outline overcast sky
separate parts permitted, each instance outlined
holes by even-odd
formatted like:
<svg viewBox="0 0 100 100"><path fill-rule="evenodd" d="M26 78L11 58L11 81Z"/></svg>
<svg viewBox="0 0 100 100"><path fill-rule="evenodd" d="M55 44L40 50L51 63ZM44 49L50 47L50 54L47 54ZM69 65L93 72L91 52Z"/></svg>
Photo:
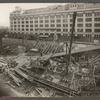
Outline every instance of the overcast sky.
<svg viewBox="0 0 100 100"><path fill-rule="evenodd" d="M14 11L16 6L19 6L24 9L29 9L40 8L49 6L54 5L58 5L61 3L1 3L0 6L0 26L9 26L9 13L13 11Z"/></svg>

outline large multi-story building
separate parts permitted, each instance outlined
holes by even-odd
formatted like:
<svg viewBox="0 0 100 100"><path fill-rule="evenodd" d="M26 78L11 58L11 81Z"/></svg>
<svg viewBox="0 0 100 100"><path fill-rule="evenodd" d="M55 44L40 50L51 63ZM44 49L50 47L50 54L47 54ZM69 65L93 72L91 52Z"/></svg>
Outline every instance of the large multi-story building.
<svg viewBox="0 0 100 100"><path fill-rule="evenodd" d="M16 6L15 11L11 12L10 17L10 25L11 33L16 33L33 34L37 34L44 35L42 34L49 35L54 35L56 34L60 36L65 36L65 35L69 36L71 32L73 13L73 12L77 12L77 14L75 26L75 31L74 33L76 37L100 37L100 3L70 3L63 5L51 6L44 8L34 9L24 10L19 7L17 7Z"/></svg>

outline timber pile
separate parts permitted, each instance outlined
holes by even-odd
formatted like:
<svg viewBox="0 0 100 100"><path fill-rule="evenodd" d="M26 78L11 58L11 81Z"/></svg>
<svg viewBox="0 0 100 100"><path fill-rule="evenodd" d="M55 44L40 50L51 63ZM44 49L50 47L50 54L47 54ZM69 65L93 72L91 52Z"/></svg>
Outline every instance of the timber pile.
<svg viewBox="0 0 100 100"><path fill-rule="evenodd" d="M14 74L16 73L13 73L9 71L8 70L8 75L12 78L14 83L18 86L21 86L19 85L23 82Z"/></svg>
<svg viewBox="0 0 100 100"><path fill-rule="evenodd" d="M43 49L42 52L44 54L46 54L55 53L53 52L57 53L62 52L63 49L61 48L62 47L56 44L45 43L37 42L33 42L32 48L40 50L38 49L42 48ZM41 53L41 51L37 51L40 53ZM29 46L28 45L28 47L29 47ZM31 46L30 47L31 49Z"/></svg>

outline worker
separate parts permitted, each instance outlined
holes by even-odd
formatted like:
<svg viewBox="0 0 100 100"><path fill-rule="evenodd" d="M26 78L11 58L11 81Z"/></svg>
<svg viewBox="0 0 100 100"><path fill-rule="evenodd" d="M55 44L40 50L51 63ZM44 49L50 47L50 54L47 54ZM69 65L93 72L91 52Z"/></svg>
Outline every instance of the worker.
<svg viewBox="0 0 100 100"><path fill-rule="evenodd" d="M37 66L40 66L40 58L37 58L36 63Z"/></svg>

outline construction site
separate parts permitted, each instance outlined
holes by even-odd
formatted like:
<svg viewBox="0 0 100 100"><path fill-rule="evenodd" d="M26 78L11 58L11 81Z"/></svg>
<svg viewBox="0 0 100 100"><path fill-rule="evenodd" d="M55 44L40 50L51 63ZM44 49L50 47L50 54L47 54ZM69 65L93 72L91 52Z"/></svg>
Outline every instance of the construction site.
<svg viewBox="0 0 100 100"><path fill-rule="evenodd" d="M73 42L73 36L75 24L75 21L76 13L73 14L73 19L72 32L70 36L70 41L59 42L55 41L35 41L11 39L5 38L7 39L3 39L3 44L4 46L2 50L3 51L1 55L0 56L0 80L1 80L8 86L12 89L16 91L17 91L18 96L29 97L75 97L100 96L100 47L100 43L80 42Z"/></svg>

